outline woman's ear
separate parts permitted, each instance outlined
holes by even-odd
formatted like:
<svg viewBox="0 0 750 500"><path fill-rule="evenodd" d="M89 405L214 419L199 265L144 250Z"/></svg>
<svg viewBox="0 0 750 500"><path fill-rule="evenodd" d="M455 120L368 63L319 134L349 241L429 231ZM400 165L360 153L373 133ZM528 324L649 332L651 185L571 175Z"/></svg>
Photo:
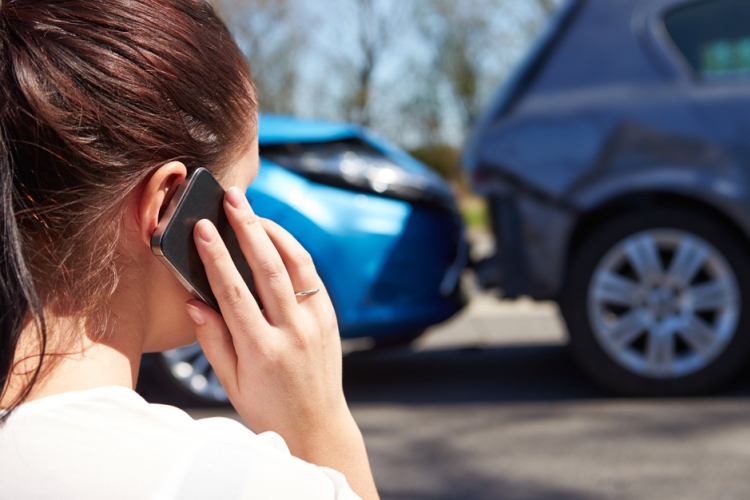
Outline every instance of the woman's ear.
<svg viewBox="0 0 750 500"><path fill-rule="evenodd" d="M138 213L139 231L142 241L149 246L152 235L158 225L160 217L171 199L177 187L187 177L187 169L183 163L175 161L159 167L145 182L138 205Z"/></svg>

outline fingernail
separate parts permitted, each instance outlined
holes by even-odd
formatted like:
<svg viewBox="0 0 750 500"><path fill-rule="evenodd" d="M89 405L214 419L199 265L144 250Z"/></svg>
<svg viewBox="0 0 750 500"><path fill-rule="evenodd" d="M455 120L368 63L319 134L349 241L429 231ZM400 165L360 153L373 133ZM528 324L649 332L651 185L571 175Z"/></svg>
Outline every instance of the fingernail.
<svg viewBox="0 0 750 500"><path fill-rule="evenodd" d="M213 242L217 234L215 229L213 225L207 220L201 220L195 225L195 230L200 238L206 242L209 243Z"/></svg>
<svg viewBox="0 0 750 500"><path fill-rule="evenodd" d="M243 194L239 188L235 187L231 187L226 193L226 199L229 204L234 208L238 209L244 206L246 202Z"/></svg>
<svg viewBox="0 0 750 500"><path fill-rule="evenodd" d="M189 303L186 303L186 309L188 314L197 326L201 326L205 324L206 320L204 315L199 308Z"/></svg>

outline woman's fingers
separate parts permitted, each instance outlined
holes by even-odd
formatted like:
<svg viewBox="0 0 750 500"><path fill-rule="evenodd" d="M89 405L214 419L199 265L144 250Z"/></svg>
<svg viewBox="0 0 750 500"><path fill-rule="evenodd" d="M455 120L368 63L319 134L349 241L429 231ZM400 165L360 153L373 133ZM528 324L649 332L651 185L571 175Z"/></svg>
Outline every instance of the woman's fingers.
<svg viewBox="0 0 750 500"><path fill-rule="evenodd" d="M335 337L338 346L338 330L334 308L320 277L317 272L310 254L303 247L290 233L274 222L266 219L261 219L261 223L281 256L288 271L295 290L299 292L308 291L319 289L318 293L306 296L298 296L297 300L299 304L311 309L315 314L323 330Z"/></svg>
<svg viewBox="0 0 750 500"><path fill-rule="evenodd" d="M314 290L319 288L323 288L321 280L316 270L311 256L306 250L290 233L273 221L266 219L260 219L261 224L279 253L288 273L295 292L300 292Z"/></svg>
<svg viewBox="0 0 750 500"><path fill-rule="evenodd" d="M279 253L251 208L244 195L238 188L234 187L228 190L225 197L225 209L228 218L237 236L238 241L252 271L257 291L263 303L266 314L270 322L276 325L287 323L293 318L295 309L297 305L290 277Z"/></svg>
<svg viewBox="0 0 750 500"><path fill-rule="evenodd" d="M231 335L222 317L209 306L197 300L191 300L186 303L187 312L195 324L196 337L203 351L222 385L228 394L234 394L237 386L237 367L238 359Z"/></svg>
<svg viewBox="0 0 750 500"><path fill-rule="evenodd" d="M214 225L209 220L201 220L194 227L194 238L198 252L203 263L212 290L218 302L225 322L232 332L259 332L267 323L258 305L236 267L224 243ZM243 342L250 336L246 333L235 339L235 342Z"/></svg>

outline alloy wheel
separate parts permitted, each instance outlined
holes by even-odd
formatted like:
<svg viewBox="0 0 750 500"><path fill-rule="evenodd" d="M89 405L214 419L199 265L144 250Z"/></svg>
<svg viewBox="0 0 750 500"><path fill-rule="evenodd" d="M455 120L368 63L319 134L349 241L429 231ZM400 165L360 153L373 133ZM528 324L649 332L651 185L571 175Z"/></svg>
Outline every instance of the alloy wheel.
<svg viewBox="0 0 750 500"><path fill-rule="evenodd" d="M705 368L722 353L735 335L739 319L741 298L735 273L723 255L707 241L687 231L660 227L639 232L615 244L604 256L596 267L589 285L587 301L588 317L596 339L607 354L620 365L634 373L651 378L666 379L686 376Z"/></svg>
<svg viewBox="0 0 750 500"><path fill-rule="evenodd" d="M176 382L184 389L197 398L211 402L224 403L229 402L228 398L215 373L198 343L194 343L188 346L163 352L161 354L162 361Z"/></svg>

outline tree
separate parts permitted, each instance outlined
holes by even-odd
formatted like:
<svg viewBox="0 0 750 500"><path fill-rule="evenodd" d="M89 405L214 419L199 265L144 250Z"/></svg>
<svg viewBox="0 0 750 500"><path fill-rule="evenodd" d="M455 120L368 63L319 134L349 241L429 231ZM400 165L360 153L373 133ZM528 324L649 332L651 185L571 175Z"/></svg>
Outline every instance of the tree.
<svg viewBox="0 0 750 500"><path fill-rule="evenodd" d="M561 0L536 0L519 2L514 0L432 0L420 4L419 18L421 31L426 40L433 46L433 59L431 63L448 91L466 130L474 123L486 105L490 94L512 64L507 60L498 62L515 47L526 48L559 4Z"/></svg>
<svg viewBox="0 0 750 500"><path fill-rule="evenodd" d="M306 43L308 33L301 25L300 6L291 0L213 0L213 4L219 14L228 24L250 64L254 82L258 92L261 110L274 113L295 114L297 88L300 78L297 62Z"/></svg>
<svg viewBox="0 0 750 500"><path fill-rule="evenodd" d="M460 163L460 148L470 128L483 111L499 83L527 50L530 43L560 4L559 0L431 0L418 3L414 18L425 45L431 48L430 56L419 55L414 58L409 73L411 94L400 107L398 117L401 127L400 138L406 138L411 153L460 187L465 181Z"/></svg>
<svg viewBox="0 0 750 500"><path fill-rule="evenodd" d="M354 41L353 47L345 52L336 47L330 51L332 68L343 78L343 90L340 103L344 119L370 127L373 122L373 102L378 91L376 79L376 75L383 58L406 23L410 2L406 0L347 0L343 16L354 21L351 25L354 29L352 36Z"/></svg>

